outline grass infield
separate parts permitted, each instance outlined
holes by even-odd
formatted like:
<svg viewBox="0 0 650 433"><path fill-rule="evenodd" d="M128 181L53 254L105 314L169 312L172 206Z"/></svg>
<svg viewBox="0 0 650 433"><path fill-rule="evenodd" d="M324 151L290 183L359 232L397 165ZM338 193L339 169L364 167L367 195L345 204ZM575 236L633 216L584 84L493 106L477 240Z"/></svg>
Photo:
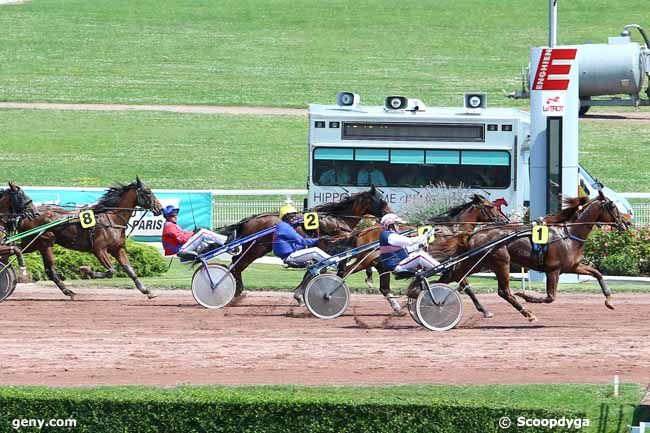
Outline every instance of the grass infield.
<svg viewBox="0 0 650 433"><path fill-rule="evenodd" d="M0 114L1 141L3 150L0 160L3 177L23 185L88 186L106 187L116 182L131 182L137 173L153 188L209 189L248 189L305 188L307 177L307 119L303 117L206 115L151 112L90 112L15 110L2 110ZM582 120L580 161L592 174L617 191L650 191L650 173L646 168L648 161L644 152L650 145L650 126L643 122L627 122Z"/></svg>

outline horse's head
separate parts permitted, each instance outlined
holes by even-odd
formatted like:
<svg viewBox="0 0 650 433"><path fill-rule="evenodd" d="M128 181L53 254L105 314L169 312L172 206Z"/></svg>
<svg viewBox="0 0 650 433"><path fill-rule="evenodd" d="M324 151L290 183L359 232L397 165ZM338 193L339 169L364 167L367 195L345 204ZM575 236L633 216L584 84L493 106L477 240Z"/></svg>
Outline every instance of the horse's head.
<svg viewBox="0 0 650 433"><path fill-rule="evenodd" d="M136 176L136 181L134 184L136 191L137 198L136 199L136 206L140 207L147 210L151 210L156 216L161 215L162 211L162 208L161 204L150 188L146 187L139 178L140 177Z"/></svg>
<svg viewBox="0 0 650 433"><path fill-rule="evenodd" d="M509 222L509 218L501 211L500 207L483 196L478 194L473 194L470 201L464 204L451 209L446 214L453 220L459 222Z"/></svg>
<svg viewBox="0 0 650 433"><path fill-rule="evenodd" d="M0 200L0 211L11 214L14 216L18 216L30 218L37 214L37 209L32 200L22 189L13 182L8 182L9 188L2 192L2 197Z"/></svg>
<svg viewBox="0 0 650 433"><path fill-rule="evenodd" d="M389 206L382 193L373 185L370 190L362 192L353 196L355 199L353 206L354 215L361 216L370 214L380 218L391 211Z"/></svg>
<svg viewBox="0 0 650 433"><path fill-rule="evenodd" d="M612 201L603 194L602 190L599 190L597 197L591 200L583 210L585 214L592 208L596 208L588 218L597 223L603 223L610 224L621 230L627 230L627 225L620 211L614 202Z"/></svg>

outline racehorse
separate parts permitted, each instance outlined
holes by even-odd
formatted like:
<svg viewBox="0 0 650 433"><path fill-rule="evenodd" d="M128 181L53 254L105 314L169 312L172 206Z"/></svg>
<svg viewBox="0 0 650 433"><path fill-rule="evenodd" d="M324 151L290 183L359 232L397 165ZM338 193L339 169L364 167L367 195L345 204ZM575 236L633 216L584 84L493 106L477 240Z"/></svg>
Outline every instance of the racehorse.
<svg viewBox="0 0 650 433"><path fill-rule="evenodd" d="M476 223L506 223L510 220L502 213L500 207L478 194L474 194L468 202L451 208L442 214L426 221L430 224L437 224L436 230L437 240L429 248L433 254L439 254L435 246L447 237L454 236L457 231L473 231L476 227ZM365 269L367 273L366 283L372 289L372 281L368 271L374 267L380 272L380 291L396 313L401 313L401 308L399 304L392 296L390 290L390 272L384 269L380 259L380 255L378 249L359 255L354 262L343 269L339 269L339 276L343 278L348 275ZM361 231L339 245L349 248L356 247L378 241L383 229L380 224ZM492 317L491 313L482 306L468 284L464 284L464 289L470 297L477 309L487 317ZM410 227L403 227L404 231Z"/></svg>
<svg viewBox="0 0 650 433"><path fill-rule="evenodd" d="M19 231L25 231L56 220L73 217L73 220L51 228L40 236L31 236L24 239L21 245L25 252L39 251L42 257L46 274L66 296L74 299L75 293L66 287L54 266L53 247L55 243L69 249L93 253L105 268L106 272L94 272L88 267L84 266L79 269L92 278L111 278L116 271L111 262L110 256L114 257L141 292L151 298L156 296L143 286L129 262L125 247L127 226L132 213L137 208L150 210L156 215L161 215L161 205L151 190L136 177L136 181L129 184L110 187L97 203L87 208L95 213L96 225L88 229L82 228L78 216L78 211L67 210L53 205L44 205L39 207L34 215L20 219L17 227Z"/></svg>
<svg viewBox="0 0 650 433"><path fill-rule="evenodd" d="M353 194L338 202L328 203L316 206L311 211L319 213L319 233L330 237L344 232L351 232L363 216L369 214L379 218L391 210L379 190L372 186L369 190ZM269 234L255 241L242 246L242 252L232 258L232 273L236 280L237 287L235 296L239 296L244 288L242 277L242 272L255 260L269 253L272 249L273 234ZM222 228L219 233L230 237L229 238L246 236L276 225L281 221L276 213L266 213L247 218L236 224Z"/></svg>
<svg viewBox="0 0 650 433"><path fill-rule="evenodd" d="M568 273L591 276L597 279L605 298L605 306L614 310L611 300L611 292L599 271L582 262L586 240L596 225L612 225L624 231L627 227L616 205L600 191L598 196L590 200L586 197L572 198L565 200L567 208L560 212L546 217L542 220L549 226L549 241L545 248L537 249L533 243L531 237L519 238L502 247L494 250L485 257L483 264L495 273L498 281L498 294L507 301L532 323L537 320L534 314L519 303L514 295L518 296L531 303L550 303L555 300L560 273ZM511 262L546 274L546 297L542 298L520 292L512 294L509 284ZM523 226L485 227L464 238L460 237L450 240L457 242L458 246L455 255L481 246L521 229ZM443 276L441 282L458 281L469 273L477 272L479 267L472 269L477 261L467 260L458 264L454 269Z"/></svg>

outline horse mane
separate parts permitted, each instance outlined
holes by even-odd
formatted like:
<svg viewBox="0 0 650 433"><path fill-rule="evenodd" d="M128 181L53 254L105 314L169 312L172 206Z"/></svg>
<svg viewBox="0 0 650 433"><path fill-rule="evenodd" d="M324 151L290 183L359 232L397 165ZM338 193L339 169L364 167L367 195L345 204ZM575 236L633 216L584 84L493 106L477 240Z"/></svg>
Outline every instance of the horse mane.
<svg viewBox="0 0 650 433"><path fill-rule="evenodd" d="M315 206L312 210L317 212L328 213L334 213L341 212L347 210L353 202L354 202L361 196L370 193L367 191L360 191L362 192L355 193L337 202L326 203Z"/></svg>
<svg viewBox="0 0 650 433"><path fill-rule="evenodd" d="M115 207L125 192L135 187L136 187L136 182L133 182L129 184L118 184L107 189L104 194L93 207L96 210L100 210L104 208L108 208Z"/></svg>
<svg viewBox="0 0 650 433"><path fill-rule="evenodd" d="M448 222L461 213L467 208L472 205L482 202L485 198L478 194L473 194L470 201L461 204L450 208L446 211L442 213L427 220L428 223L433 223Z"/></svg>
<svg viewBox="0 0 650 433"><path fill-rule="evenodd" d="M585 196L579 197L567 197L563 199L563 204L565 208L558 212L549 215L544 218L544 222L549 223L562 223L567 221L574 217L577 212L590 201L589 197Z"/></svg>

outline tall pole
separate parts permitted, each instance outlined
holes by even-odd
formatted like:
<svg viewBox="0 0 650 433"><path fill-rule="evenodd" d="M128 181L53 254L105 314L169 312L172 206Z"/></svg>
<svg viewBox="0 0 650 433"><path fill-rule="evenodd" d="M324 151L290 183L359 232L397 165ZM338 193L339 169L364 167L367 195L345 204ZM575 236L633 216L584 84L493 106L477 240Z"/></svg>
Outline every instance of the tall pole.
<svg viewBox="0 0 650 433"><path fill-rule="evenodd" d="M557 45L557 4L558 0L549 0L549 40L548 45L551 49Z"/></svg>

